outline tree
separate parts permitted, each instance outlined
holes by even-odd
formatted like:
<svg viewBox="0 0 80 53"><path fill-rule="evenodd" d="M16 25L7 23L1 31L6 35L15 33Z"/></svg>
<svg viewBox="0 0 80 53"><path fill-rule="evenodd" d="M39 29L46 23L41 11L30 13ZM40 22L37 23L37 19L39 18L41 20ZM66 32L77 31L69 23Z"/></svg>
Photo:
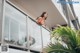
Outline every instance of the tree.
<svg viewBox="0 0 80 53"><path fill-rule="evenodd" d="M47 53L80 53L80 31L74 30L68 27L69 26L66 27L60 26L53 31L52 32L51 40L52 40L50 44L49 43L48 47L45 48L45 49ZM56 41L55 42L55 40L56 40Z"/></svg>

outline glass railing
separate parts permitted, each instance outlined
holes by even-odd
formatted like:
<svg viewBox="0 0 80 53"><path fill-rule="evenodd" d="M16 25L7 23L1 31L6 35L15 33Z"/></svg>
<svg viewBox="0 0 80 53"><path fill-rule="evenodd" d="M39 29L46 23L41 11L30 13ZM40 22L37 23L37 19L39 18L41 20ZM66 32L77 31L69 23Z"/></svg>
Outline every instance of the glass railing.
<svg viewBox="0 0 80 53"><path fill-rule="evenodd" d="M50 31L48 30L44 27L37 24L35 20L34 20L29 16L21 12L21 11L14 7L10 4L6 2L5 5L5 10L4 25L4 42L12 46L15 45L13 46L18 47L26 49L27 48L28 50L28 45L31 50L39 51L43 50L41 49L44 48L49 44L50 40Z"/></svg>
<svg viewBox="0 0 80 53"><path fill-rule="evenodd" d="M26 38L27 40L26 29L26 16L25 15L21 13L13 7L7 3L6 2L5 9L5 14L4 27L4 41L8 43L16 45L23 46L23 44L27 41Z"/></svg>

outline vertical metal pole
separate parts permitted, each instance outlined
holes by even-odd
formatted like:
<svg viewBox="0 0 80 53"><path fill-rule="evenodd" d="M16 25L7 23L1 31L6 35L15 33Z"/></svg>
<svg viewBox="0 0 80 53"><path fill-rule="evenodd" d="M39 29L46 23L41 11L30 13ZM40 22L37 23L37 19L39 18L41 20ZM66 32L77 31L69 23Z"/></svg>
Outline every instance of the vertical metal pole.
<svg viewBox="0 0 80 53"><path fill-rule="evenodd" d="M11 39L10 34L11 36L11 32L10 27L11 29L10 23L11 25L11 20L9 20L9 35L8 40L10 41Z"/></svg>
<svg viewBox="0 0 80 53"><path fill-rule="evenodd" d="M27 44L28 52L30 52L30 46L29 39L29 35L28 24L28 15L26 18L26 30L27 40Z"/></svg>
<svg viewBox="0 0 80 53"><path fill-rule="evenodd" d="M4 44L4 30L5 24L4 26L5 20L5 0L2 0L2 38L1 43Z"/></svg>
<svg viewBox="0 0 80 53"><path fill-rule="evenodd" d="M42 52L40 53L43 53L43 37L42 30L42 26L40 26L41 34L41 40L42 48Z"/></svg>
<svg viewBox="0 0 80 53"><path fill-rule="evenodd" d="M66 17L68 22L68 26L71 27L70 19L69 12L67 4L62 3L68 1L66 0L60 0L61 2L61 4L63 8L63 12L67 13L66 14ZM65 9L65 10L64 11L64 9Z"/></svg>
<svg viewBox="0 0 80 53"><path fill-rule="evenodd" d="M78 18L80 17L75 17L77 18L76 20L78 27L78 31L80 28L79 22Z"/></svg>
<svg viewBox="0 0 80 53"><path fill-rule="evenodd" d="M69 10L67 4L66 6L67 10L66 15L67 13L68 25L70 28L71 26L71 21L70 23L71 19L70 21Z"/></svg>

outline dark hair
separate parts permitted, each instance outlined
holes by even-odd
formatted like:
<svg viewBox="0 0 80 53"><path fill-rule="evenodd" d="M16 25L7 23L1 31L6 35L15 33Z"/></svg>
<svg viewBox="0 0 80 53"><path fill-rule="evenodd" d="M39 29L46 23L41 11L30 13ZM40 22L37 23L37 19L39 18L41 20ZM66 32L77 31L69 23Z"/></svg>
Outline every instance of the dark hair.
<svg viewBox="0 0 80 53"><path fill-rule="evenodd" d="M46 12L43 12L40 17L44 17L44 14L46 14Z"/></svg>
<svg viewBox="0 0 80 53"><path fill-rule="evenodd" d="M45 14L48 12L43 12L40 17L44 17L44 13ZM46 16L45 21L47 18ZM37 19L39 18L38 16Z"/></svg>
<svg viewBox="0 0 80 53"><path fill-rule="evenodd" d="M48 12L43 12L40 17L44 17L44 13L45 14ZM45 21L47 18L46 16Z"/></svg>

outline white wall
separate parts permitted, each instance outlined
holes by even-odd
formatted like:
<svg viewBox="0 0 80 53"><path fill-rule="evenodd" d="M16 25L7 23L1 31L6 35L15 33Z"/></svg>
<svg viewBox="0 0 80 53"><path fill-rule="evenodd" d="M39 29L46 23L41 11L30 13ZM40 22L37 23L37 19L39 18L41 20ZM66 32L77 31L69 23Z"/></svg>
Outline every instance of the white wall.
<svg viewBox="0 0 80 53"><path fill-rule="evenodd" d="M63 13L62 7L60 3L57 2L60 0L52 0L52 2L61 14L66 22L68 23L68 22L65 15Z"/></svg>

